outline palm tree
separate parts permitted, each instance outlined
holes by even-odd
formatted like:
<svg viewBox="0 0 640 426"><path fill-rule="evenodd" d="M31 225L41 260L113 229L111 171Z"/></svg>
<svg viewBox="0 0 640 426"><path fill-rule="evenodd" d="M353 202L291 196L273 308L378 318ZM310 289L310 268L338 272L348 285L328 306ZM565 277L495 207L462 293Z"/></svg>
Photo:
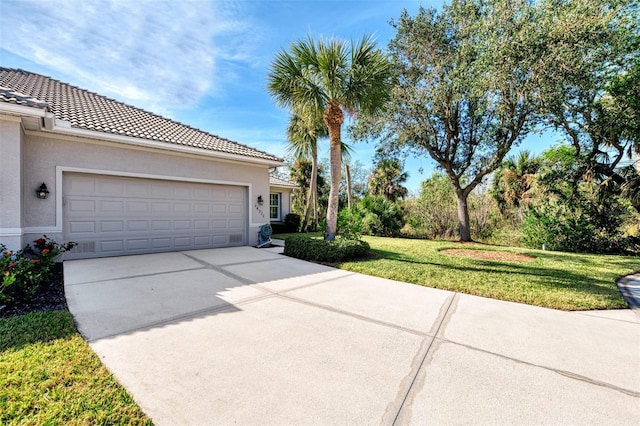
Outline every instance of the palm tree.
<svg viewBox="0 0 640 426"><path fill-rule="evenodd" d="M389 201L394 202L399 198L404 198L408 193L407 188L401 185L408 179L408 173L402 171L402 164L397 160L390 160L386 159L379 162L369 178L368 185L370 195L379 195L383 196Z"/></svg>
<svg viewBox="0 0 640 426"><path fill-rule="evenodd" d="M491 190L491 194L497 202L501 212L504 214L511 208L516 208L519 220L522 220L524 214L523 209L528 205L532 192L536 178L541 166L541 162L540 158L536 157L528 150L523 150L518 153L516 157L512 155L506 158L500 168L496 171Z"/></svg>
<svg viewBox="0 0 640 426"><path fill-rule="evenodd" d="M304 218L302 225L302 232L307 231L312 209L314 209L314 219L317 227L317 187L318 165L317 151L318 147L318 139L327 136L327 129L322 120L321 116L310 111L307 112L301 111L294 111L291 117L287 131L289 143L288 151L297 158L311 158L312 167Z"/></svg>
<svg viewBox="0 0 640 426"><path fill-rule="evenodd" d="M335 239L337 223L339 192L341 176L341 129L346 113L353 116L356 112L375 113L383 107L390 86L391 66L386 56L376 48L373 39L366 35L361 41L349 44L335 39L315 41L309 36L306 40L299 40L291 46L291 52L283 50L276 55L268 79L268 89L278 105L291 109L302 108L308 111L321 111L324 124L327 126L330 142L330 164L331 182L325 239L331 241Z"/></svg>

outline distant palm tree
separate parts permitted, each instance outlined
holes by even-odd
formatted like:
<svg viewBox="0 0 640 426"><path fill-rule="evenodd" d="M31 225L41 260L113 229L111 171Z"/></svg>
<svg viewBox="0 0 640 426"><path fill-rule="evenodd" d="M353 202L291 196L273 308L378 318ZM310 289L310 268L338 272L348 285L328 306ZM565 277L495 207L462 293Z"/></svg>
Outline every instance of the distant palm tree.
<svg viewBox="0 0 640 426"><path fill-rule="evenodd" d="M305 112L301 110L293 113L290 119L289 125L287 129L287 134L289 142L288 151L297 158L302 157L311 159L312 165L311 175L304 217L302 224L302 232L306 231L308 227L312 209L315 211L314 217L315 225L313 229L317 229L317 188L318 166L318 139L324 137L328 136L327 128L324 124L320 115L311 111Z"/></svg>
<svg viewBox="0 0 640 426"><path fill-rule="evenodd" d="M392 160L386 159L379 162L369 178L368 185L370 195L379 195L383 196L389 201L394 202L399 198L404 198L408 193L408 189L401 185L406 182L408 178L408 173L402 171L402 164L397 160Z"/></svg>
<svg viewBox="0 0 640 426"><path fill-rule="evenodd" d="M305 40L299 40L291 46L291 52L283 50L276 55L268 79L268 89L278 104L286 108L321 111L324 124L327 126L330 142L330 156L331 186L327 216L327 226L324 239L334 240L336 234L340 183L341 179L341 129L345 113L353 115L357 112L375 113L382 108L388 95L391 75L391 65L386 56L377 49L371 37L366 36L359 42L352 42L350 46L345 42L334 39L315 42L310 36Z"/></svg>
<svg viewBox="0 0 640 426"><path fill-rule="evenodd" d="M535 181L536 176L541 166L541 161L528 150L522 150L515 156L508 156L495 174L491 190L491 194L497 202L500 209L503 214L510 208L516 208L521 220L524 213L522 209L528 204Z"/></svg>

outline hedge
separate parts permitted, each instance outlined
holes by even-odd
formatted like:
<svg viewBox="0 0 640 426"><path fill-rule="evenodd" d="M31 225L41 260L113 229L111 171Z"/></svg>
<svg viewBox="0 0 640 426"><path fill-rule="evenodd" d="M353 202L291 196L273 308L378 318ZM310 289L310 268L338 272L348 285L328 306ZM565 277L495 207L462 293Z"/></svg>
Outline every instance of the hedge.
<svg viewBox="0 0 640 426"><path fill-rule="evenodd" d="M332 242L310 237L306 235L296 235L285 238L284 254L293 257L304 260L322 262L335 263L365 257L371 248L367 242L360 240L350 240L339 238Z"/></svg>

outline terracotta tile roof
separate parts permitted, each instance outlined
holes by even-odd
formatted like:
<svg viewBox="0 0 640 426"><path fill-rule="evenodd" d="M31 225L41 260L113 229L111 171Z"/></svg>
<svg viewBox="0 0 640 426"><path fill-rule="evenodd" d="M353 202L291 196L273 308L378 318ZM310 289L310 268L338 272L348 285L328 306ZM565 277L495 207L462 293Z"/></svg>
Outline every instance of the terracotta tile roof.
<svg viewBox="0 0 640 426"><path fill-rule="evenodd" d="M275 156L247 146L197 129L181 123L56 80L45 76L18 69L0 68L0 101L41 108L46 107L58 119L70 122L71 127L105 133L132 137L178 145L266 160L282 161Z"/></svg>
<svg viewBox="0 0 640 426"><path fill-rule="evenodd" d="M281 179L274 177L275 176L270 176L269 178L269 182L270 186L287 187L294 188L298 188L298 185L294 183Z"/></svg>

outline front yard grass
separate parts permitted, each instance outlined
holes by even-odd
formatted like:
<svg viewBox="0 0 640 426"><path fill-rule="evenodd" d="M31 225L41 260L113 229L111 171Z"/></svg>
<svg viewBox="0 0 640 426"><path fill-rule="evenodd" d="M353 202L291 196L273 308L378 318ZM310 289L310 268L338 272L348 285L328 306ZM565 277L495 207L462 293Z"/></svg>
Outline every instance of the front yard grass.
<svg viewBox="0 0 640 426"><path fill-rule="evenodd" d="M564 310L597 310L626 308L627 304L621 296L615 282L617 278L640 270L640 258L631 256L591 255L547 251L479 244L462 244L457 242L368 237L363 237L371 246L372 256L368 259L343 263L335 266L346 270L436 288L502 300ZM448 249L465 249L498 251L528 255L535 258L527 263L501 260L485 260L454 255L443 252Z"/></svg>
<svg viewBox="0 0 640 426"><path fill-rule="evenodd" d="M626 304L615 284L616 278L633 273L640 268L640 258L631 256L591 255L535 250L478 244L463 244L454 242L365 237L374 252L371 259L340 264L339 268L356 272L447 290L497 299L564 310L594 310L627 308ZM475 259L443 253L444 249L462 249L501 251L531 256L535 260L528 262L519 262Z"/></svg>
<svg viewBox="0 0 640 426"><path fill-rule="evenodd" d="M39 312L0 320L0 424L152 424L150 419L141 411L127 391L119 385L76 330L71 315L66 311Z"/></svg>

